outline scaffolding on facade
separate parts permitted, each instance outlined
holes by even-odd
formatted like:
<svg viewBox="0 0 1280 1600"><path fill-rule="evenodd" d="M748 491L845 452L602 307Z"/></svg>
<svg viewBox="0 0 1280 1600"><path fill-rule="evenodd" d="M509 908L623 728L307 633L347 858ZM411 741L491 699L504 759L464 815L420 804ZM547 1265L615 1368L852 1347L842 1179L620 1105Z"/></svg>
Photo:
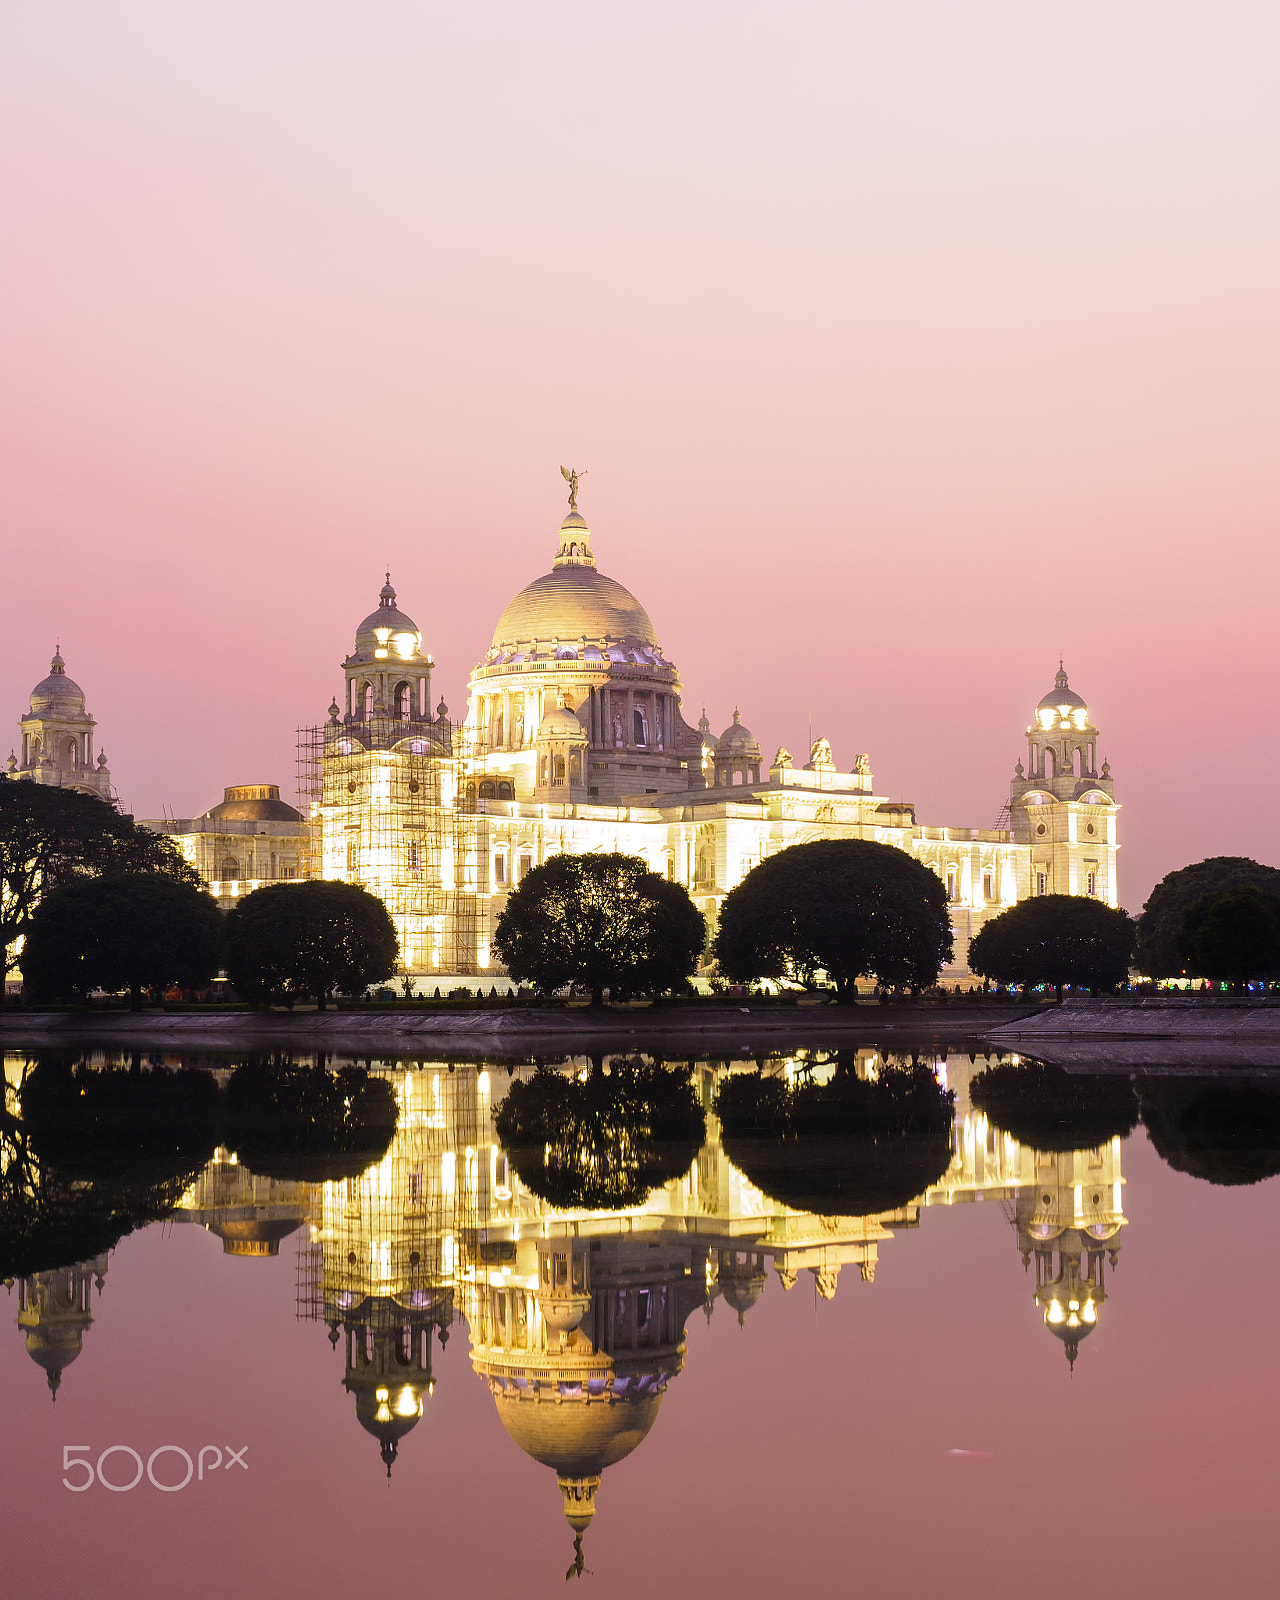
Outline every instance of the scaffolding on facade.
<svg viewBox="0 0 1280 1600"><path fill-rule="evenodd" d="M375 714L297 731L298 796L307 842L305 876L351 882L379 896L389 908L400 938L402 971L430 981L431 973L468 973L477 970L476 887L480 875L487 881L487 845L478 843L478 817L459 797L453 726L444 719L392 718L375 709Z"/></svg>

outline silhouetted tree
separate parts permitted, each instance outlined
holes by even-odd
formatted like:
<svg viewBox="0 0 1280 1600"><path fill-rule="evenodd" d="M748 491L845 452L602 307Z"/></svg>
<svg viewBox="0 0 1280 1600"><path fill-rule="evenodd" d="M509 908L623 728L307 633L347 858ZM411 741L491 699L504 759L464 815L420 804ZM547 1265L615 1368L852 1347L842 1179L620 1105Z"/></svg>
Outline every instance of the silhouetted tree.
<svg viewBox="0 0 1280 1600"><path fill-rule="evenodd" d="M723 973L734 980L789 978L809 986L824 972L835 985L840 999L853 998L858 977L873 976L886 987L924 987L934 982L942 964L952 956L952 939L945 888L937 875L900 849L869 841L820 841L789 848L761 862L725 899L713 948Z"/></svg>
<svg viewBox="0 0 1280 1600"><path fill-rule="evenodd" d="M199 888L201 880L169 839L140 827L98 796L21 780L0 783L0 940L4 953L4 971L16 964L15 942L28 933L34 911L42 896L71 880L103 874L158 874Z"/></svg>
<svg viewBox="0 0 1280 1600"><path fill-rule="evenodd" d="M1047 1064L1025 1061L1019 1064L1000 1063L975 1074L970 1087L972 1103L999 1129L1033 1150L1053 1151L1092 1150L1115 1137L1124 1137L1137 1125L1138 1103L1126 1076L1074 1074Z"/></svg>
<svg viewBox="0 0 1280 1600"><path fill-rule="evenodd" d="M972 940L968 957L970 970L999 982L1030 985L1074 986L1092 989L1114 990L1127 982L1134 943L1134 925L1128 913L1091 898L1063 895L1047 895L1024 900L986 923Z"/></svg>
<svg viewBox="0 0 1280 1600"><path fill-rule="evenodd" d="M140 1006L143 990L173 984L194 988L208 983L218 969L223 917L212 897L190 884L152 873L147 875L111 876L73 880L49 892L34 910L22 954L24 992L37 1001L57 1000L99 989L111 993L127 988L134 1008Z"/></svg>
<svg viewBox="0 0 1280 1600"><path fill-rule="evenodd" d="M1180 948L1184 912L1195 904L1248 884L1269 895L1280 895L1280 870L1243 857L1212 857L1167 874L1154 888L1137 923L1136 967L1140 973L1153 978L1203 975L1188 967L1188 960Z"/></svg>
<svg viewBox="0 0 1280 1600"><path fill-rule="evenodd" d="M1280 969L1280 893L1268 893L1249 883L1242 884L1194 903L1184 909L1178 944L1189 973L1208 979L1244 982L1252 979L1273 977Z"/></svg>
<svg viewBox="0 0 1280 1600"><path fill-rule="evenodd" d="M522 1181L532 1192L553 1205L592 1209L640 1205L654 1188L688 1171L705 1136L705 1118L690 1082L689 1068L615 1058L611 1063L595 1060L584 1078L541 1065L531 1079L513 1083L495 1116L496 1131Z"/></svg>
<svg viewBox="0 0 1280 1600"><path fill-rule="evenodd" d="M639 857L617 854L558 855L528 872L509 898L494 931L494 947L514 981L528 983L545 995L572 983L591 988L592 1004L601 1004L606 987L616 999L621 993L660 995L684 986L705 946L706 923L683 887L658 876Z"/></svg>
<svg viewBox="0 0 1280 1600"><path fill-rule="evenodd" d="M244 896L226 917L223 961L230 981L241 997L252 1002L284 1001L300 995L314 996L321 1010L332 993L362 994L369 984L392 975L399 951L398 935L384 902L356 885L315 880L268 886Z"/></svg>

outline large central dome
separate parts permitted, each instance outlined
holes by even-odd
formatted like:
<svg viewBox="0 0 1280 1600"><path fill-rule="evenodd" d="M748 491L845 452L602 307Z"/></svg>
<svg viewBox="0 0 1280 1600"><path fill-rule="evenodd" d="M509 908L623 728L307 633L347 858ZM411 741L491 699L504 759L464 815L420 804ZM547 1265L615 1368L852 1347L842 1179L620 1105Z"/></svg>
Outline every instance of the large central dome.
<svg viewBox="0 0 1280 1600"><path fill-rule="evenodd" d="M581 515L574 510L565 520L560 531L560 546L552 571L534 580L516 595L499 618L491 643L496 650L535 642L601 640L604 636L657 648L655 629L646 611L626 588L597 571L590 545L590 531Z"/></svg>

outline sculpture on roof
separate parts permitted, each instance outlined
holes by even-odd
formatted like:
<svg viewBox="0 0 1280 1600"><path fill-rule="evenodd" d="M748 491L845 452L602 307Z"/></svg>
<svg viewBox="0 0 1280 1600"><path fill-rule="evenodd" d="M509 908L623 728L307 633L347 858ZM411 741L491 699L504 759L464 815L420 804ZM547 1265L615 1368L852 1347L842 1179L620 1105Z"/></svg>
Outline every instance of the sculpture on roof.
<svg viewBox="0 0 1280 1600"><path fill-rule="evenodd" d="M577 512L577 497L579 478L588 474L584 471L581 475L575 470L561 465L560 470L564 478L568 483L570 488L569 501L569 508L571 512Z"/></svg>

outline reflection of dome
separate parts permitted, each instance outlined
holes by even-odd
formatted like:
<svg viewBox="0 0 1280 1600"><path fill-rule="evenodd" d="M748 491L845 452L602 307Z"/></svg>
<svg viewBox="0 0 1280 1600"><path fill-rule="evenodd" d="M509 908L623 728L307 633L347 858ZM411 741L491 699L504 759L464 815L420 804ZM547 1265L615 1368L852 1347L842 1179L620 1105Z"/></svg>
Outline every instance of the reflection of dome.
<svg viewBox="0 0 1280 1600"><path fill-rule="evenodd" d="M493 635L493 648L501 649L532 642L599 640L606 636L656 649L655 629L647 613L626 588L596 570L589 546L590 532L582 516L572 511L562 524L560 551L552 571L532 581L509 603L499 619Z"/></svg>
<svg viewBox="0 0 1280 1600"><path fill-rule="evenodd" d="M301 1219L278 1218L274 1219L256 1218L249 1220L220 1220L207 1224L208 1230L222 1239L225 1254L243 1257L265 1257L278 1255L280 1241L295 1232L301 1224Z"/></svg>
<svg viewBox="0 0 1280 1600"><path fill-rule="evenodd" d="M604 1469L623 1459L642 1442L656 1421L662 1402L661 1389L648 1388L635 1399L602 1399L590 1402L562 1403L562 1397L530 1399L511 1388L496 1394L498 1415L509 1435L524 1452L542 1464L554 1469L564 1498L565 1516L576 1533L584 1531L594 1514L595 1493Z"/></svg>
<svg viewBox="0 0 1280 1600"><path fill-rule="evenodd" d="M737 1312L739 1326L744 1326L746 1314L760 1298L766 1283L766 1276L763 1253L756 1251L739 1252L728 1250L719 1252L717 1284L724 1301Z"/></svg>
<svg viewBox="0 0 1280 1600"><path fill-rule="evenodd" d="M60 1384L62 1371L78 1357L83 1347L84 1326L56 1325L33 1327L27 1331L26 1346L27 1352L33 1361L47 1372L49 1390L55 1395Z"/></svg>
<svg viewBox="0 0 1280 1600"><path fill-rule="evenodd" d="M380 1454L389 1474L398 1453L398 1442L421 1420L423 1413L423 1392L420 1385L406 1382L394 1387L359 1388L356 1395L356 1416L361 1427L381 1442Z"/></svg>
<svg viewBox="0 0 1280 1600"><path fill-rule="evenodd" d="M416 623L396 607L396 593L390 582L389 575L381 591L379 607L361 622L356 633L357 650L385 647L391 637L412 639L415 648L419 642L419 634Z"/></svg>
<svg viewBox="0 0 1280 1600"><path fill-rule="evenodd" d="M1045 1324L1054 1335L1062 1341L1070 1367L1074 1367L1080 1340L1093 1331L1097 1323L1097 1304L1091 1296L1082 1301L1075 1299L1065 1302L1058 1298L1051 1299L1045 1310Z"/></svg>
<svg viewBox="0 0 1280 1600"><path fill-rule="evenodd" d="M51 711L83 713L85 709L85 696L81 687L65 674L65 662L57 651L52 659L50 674L33 688L30 697L30 709L32 713L46 713Z"/></svg>
<svg viewBox="0 0 1280 1600"><path fill-rule="evenodd" d="M721 736L717 745L717 754L722 757L733 755L741 755L759 759L761 753L760 746L751 731L741 723L739 710L735 708L732 723Z"/></svg>
<svg viewBox="0 0 1280 1600"><path fill-rule="evenodd" d="M207 815L210 819L226 821L301 821L300 812L280 799L278 785L231 786L224 790L224 800L210 809Z"/></svg>

